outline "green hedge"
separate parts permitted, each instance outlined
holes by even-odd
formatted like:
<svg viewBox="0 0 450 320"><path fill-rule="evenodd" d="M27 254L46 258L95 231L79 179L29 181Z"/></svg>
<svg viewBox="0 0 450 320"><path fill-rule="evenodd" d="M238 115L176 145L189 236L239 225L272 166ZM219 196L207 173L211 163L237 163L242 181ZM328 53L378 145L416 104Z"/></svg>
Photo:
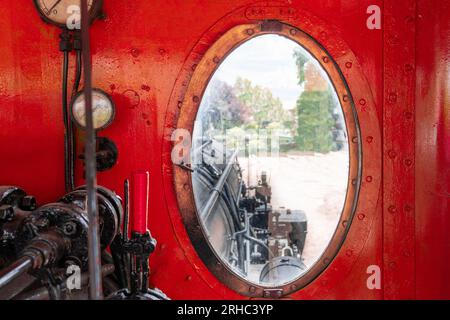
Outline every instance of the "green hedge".
<svg viewBox="0 0 450 320"><path fill-rule="evenodd" d="M304 151L311 151L324 153L337 150L337 148L332 136L332 131L336 122L333 117L333 110L334 106L331 95L329 91L304 91L301 95L297 102L297 118L298 124L296 141L299 150Z"/></svg>

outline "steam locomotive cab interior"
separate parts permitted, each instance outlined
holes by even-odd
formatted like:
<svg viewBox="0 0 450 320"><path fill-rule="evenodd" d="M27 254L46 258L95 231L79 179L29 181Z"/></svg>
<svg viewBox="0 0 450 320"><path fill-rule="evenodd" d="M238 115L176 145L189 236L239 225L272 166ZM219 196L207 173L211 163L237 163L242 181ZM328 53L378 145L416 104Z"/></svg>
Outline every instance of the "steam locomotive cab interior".
<svg viewBox="0 0 450 320"><path fill-rule="evenodd" d="M295 299L384 299L449 298L448 264L449 150L449 2L436 0L360 1L264 1L242 0L216 1L4 0L0 6L0 148L0 299L31 300L129 300L290 298Z"/></svg>

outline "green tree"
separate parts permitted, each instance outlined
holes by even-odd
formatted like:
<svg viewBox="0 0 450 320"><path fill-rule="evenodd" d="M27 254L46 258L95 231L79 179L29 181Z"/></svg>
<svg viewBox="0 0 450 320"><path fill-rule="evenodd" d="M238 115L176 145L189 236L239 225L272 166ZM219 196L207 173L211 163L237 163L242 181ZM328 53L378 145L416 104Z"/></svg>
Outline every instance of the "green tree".
<svg viewBox="0 0 450 320"><path fill-rule="evenodd" d="M285 123L288 119L288 114L284 109L281 100L278 98L273 96L272 92L268 89L257 85L253 85L249 79L238 78L234 85L233 90L237 98L242 104L248 108L249 112L249 118L246 127L256 129L263 129L273 122Z"/></svg>
<svg viewBox="0 0 450 320"><path fill-rule="evenodd" d="M324 153L336 150L336 146L333 140L332 131L335 125L335 121L332 114L333 103L331 95L329 91L304 91L301 95L297 102L298 125L296 141L299 150L306 151L312 151Z"/></svg>
<svg viewBox="0 0 450 320"><path fill-rule="evenodd" d="M296 64L298 68L298 75L299 85L303 85L306 79L305 78L305 71L304 69L305 65L308 61L309 60L308 57L303 54L300 50L296 49L293 55L296 61Z"/></svg>
<svg viewBox="0 0 450 320"><path fill-rule="evenodd" d="M209 107L208 113L215 125L216 129L224 130L239 126L248 121L250 111L248 107L239 100L235 95L233 87L222 81L216 80L211 84L211 88L207 100Z"/></svg>
<svg viewBox="0 0 450 320"><path fill-rule="evenodd" d="M302 151L312 151L324 153L337 150L336 143L333 138L333 131L336 125L336 121L333 115L335 106L331 94L332 90L330 86L326 91L303 91L297 101L296 109L297 113L297 131L296 138L297 148ZM306 76L305 69L308 64L309 58L297 49L294 53L298 70L298 79L301 86L307 81Z"/></svg>

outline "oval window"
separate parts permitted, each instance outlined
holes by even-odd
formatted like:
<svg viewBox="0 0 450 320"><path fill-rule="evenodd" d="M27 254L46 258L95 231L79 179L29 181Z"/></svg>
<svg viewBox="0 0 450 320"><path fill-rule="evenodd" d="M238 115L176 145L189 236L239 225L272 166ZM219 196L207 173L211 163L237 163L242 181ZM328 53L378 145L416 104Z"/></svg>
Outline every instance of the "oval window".
<svg viewBox="0 0 450 320"><path fill-rule="evenodd" d="M350 137L358 136L350 95L338 69L333 62L325 66L317 57L317 52L326 55L316 43L299 31L294 38L284 25L281 31L271 33L267 32L244 39L224 52L226 45L213 46L198 67L203 68L198 75L204 80L192 80L197 88L203 83L203 93L195 119L185 120L192 127L192 145L190 151L190 175L196 219L201 227L204 239L200 241L193 239L199 234L187 226L192 240L202 258L211 270L228 285L240 292L255 295L255 291L266 288L289 288L281 295L305 285L324 270L338 252L350 224L359 184L358 171L359 148L357 143L348 143ZM221 53L225 58L213 68L207 58L217 63L217 56ZM180 207L188 204L186 197L178 196ZM300 41L303 36L309 43L310 47ZM208 77L206 70L212 69Z"/></svg>

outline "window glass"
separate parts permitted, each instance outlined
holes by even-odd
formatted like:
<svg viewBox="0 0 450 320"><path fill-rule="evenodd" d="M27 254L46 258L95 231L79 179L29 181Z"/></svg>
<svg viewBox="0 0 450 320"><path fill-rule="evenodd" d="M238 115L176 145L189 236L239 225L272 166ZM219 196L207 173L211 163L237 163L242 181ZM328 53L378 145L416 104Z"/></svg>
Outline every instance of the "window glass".
<svg viewBox="0 0 450 320"><path fill-rule="evenodd" d="M349 155L346 128L342 110L332 84L317 60L296 42L277 35L262 35L246 42L234 50L221 64L212 77L205 91L195 120L191 152L193 190L198 213L205 234L218 257L239 276L250 282L267 286L277 286L297 279L316 263L329 244L338 224L346 197L349 169Z"/></svg>

